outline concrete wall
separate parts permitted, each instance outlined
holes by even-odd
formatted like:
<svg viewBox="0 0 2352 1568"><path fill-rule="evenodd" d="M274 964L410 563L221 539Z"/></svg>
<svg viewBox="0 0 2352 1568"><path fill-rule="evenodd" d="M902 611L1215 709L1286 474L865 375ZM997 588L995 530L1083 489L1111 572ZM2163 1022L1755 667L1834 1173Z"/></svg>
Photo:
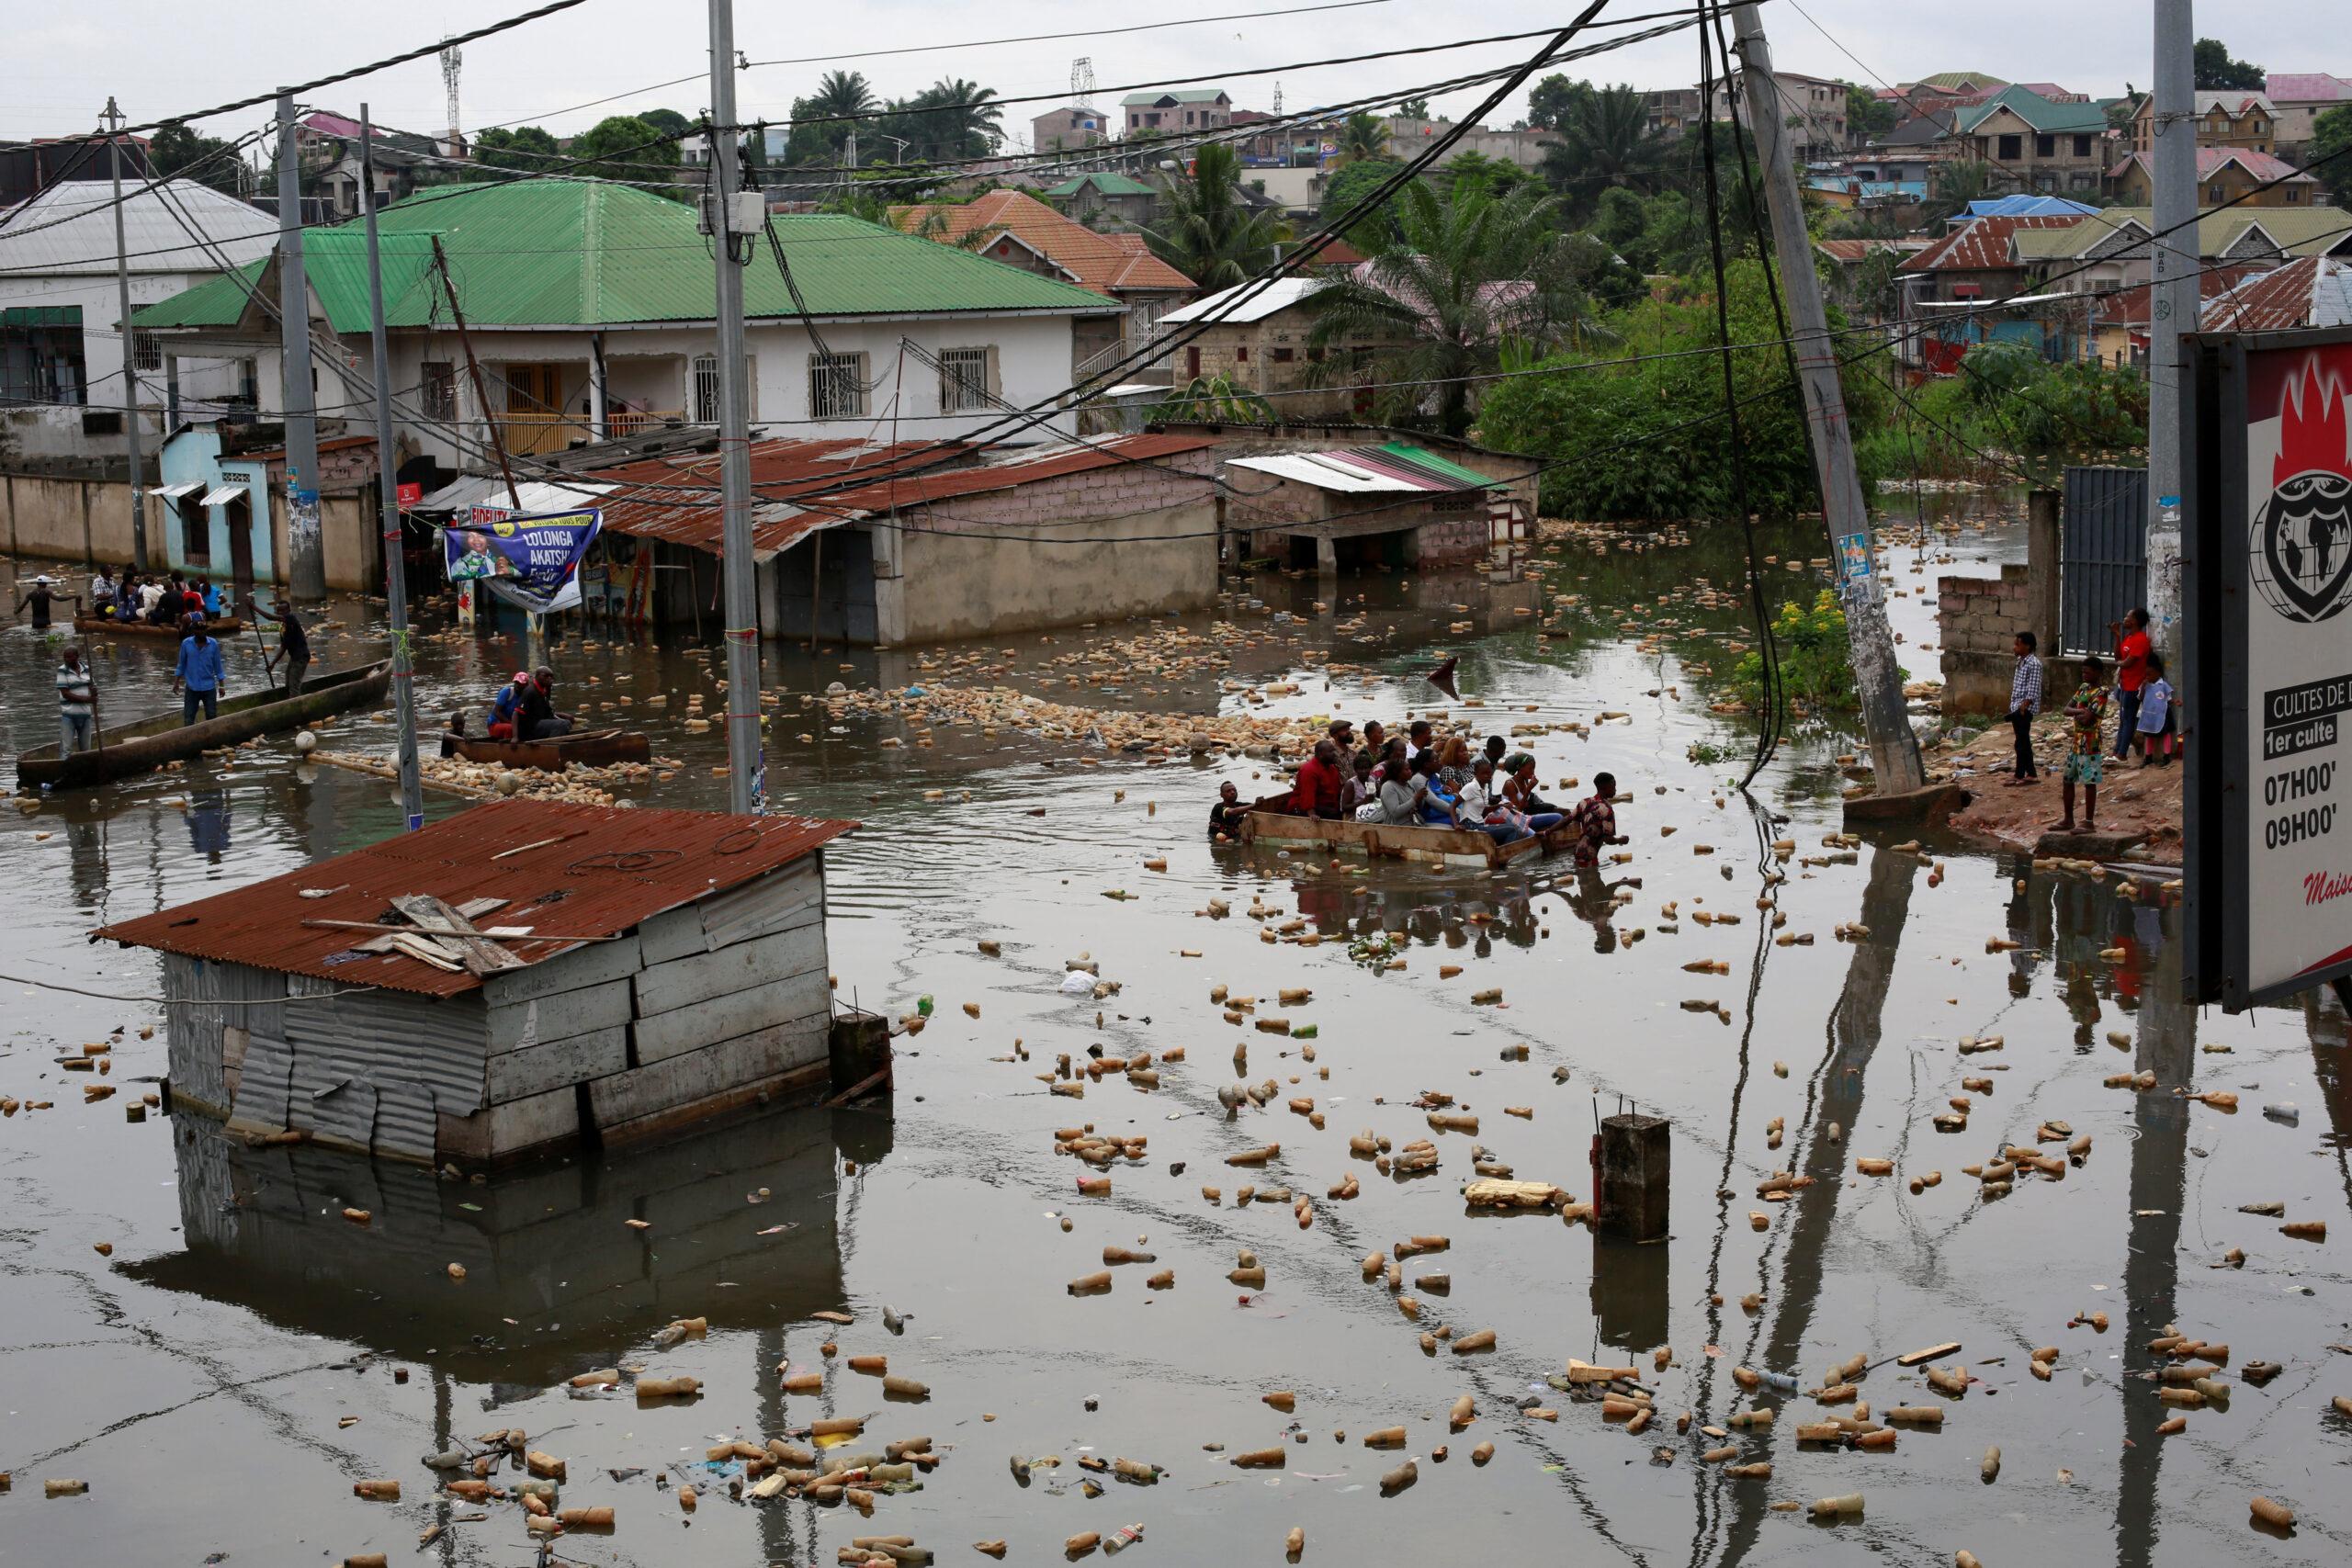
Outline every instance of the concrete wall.
<svg viewBox="0 0 2352 1568"><path fill-rule="evenodd" d="M935 510L901 519L909 527L873 529L878 638L884 645L954 638L1205 607L1215 597L1218 524L1212 483L1212 449L1142 464L1125 465L944 502Z"/></svg>
<svg viewBox="0 0 2352 1568"><path fill-rule="evenodd" d="M0 535L11 553L60 560L129 565L133 559L130 487L122 483L0 473ZM374 491L366 486L322 497L322 517L328 587L337 590L373 592L380 557ZM285 533L283 499L260 492L266 499L256 503L254 546L256 582L284 581ZM184 536L167 503L150 496L146 509L151 566L155 570L186 570ZM224 523L214 539L218 554L201 574L226 580L231 570ZM231 483L260 479L263 465L232 461L221 466ZM269 527L261 527L262 505L269 507Z"/></svg>
<svg viewBox="0 0 2352 1568"><path fill-rule="evenodd" d="M71 561L126 563L132 559L130 489L123 483L9 474L0 476L0 531L13 554ZM150 558L161 560L160 550Z"/></svg>
<svg viewBox="0 0 2352 1568"><path fill-rule="evenodd" d="M67 459L82 462L110 462L119 473L127 463L125 437L119 434L85 434L85 412L121 413L119 407L43 406L0 407L0 457L38 462L42 459ZM160 410L141 410L142 456L151 465L162 439L163 415Z"/></svg>

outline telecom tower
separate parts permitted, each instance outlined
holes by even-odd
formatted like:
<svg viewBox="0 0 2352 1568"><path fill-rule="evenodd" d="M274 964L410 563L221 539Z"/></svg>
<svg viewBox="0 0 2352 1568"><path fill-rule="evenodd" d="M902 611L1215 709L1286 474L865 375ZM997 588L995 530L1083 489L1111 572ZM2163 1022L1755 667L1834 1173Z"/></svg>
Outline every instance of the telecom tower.
<svg viewBox="0 0 2352 1568"><path fill-rule="evenodd" d="M446 89L447 136L447 156L464 157L463 139L460 123L459 89L461 51L456 44L450 43L440 49L439 57Z"/></svg>
<svg viewBox="0 0 2352 1568"><path fill-rule="evenodd" d="M1072 62L1070 73L1070 93L1075 106L1091 107L1091 100L1096 90L1096 76L1091 57L1079 57Z"/></svg>

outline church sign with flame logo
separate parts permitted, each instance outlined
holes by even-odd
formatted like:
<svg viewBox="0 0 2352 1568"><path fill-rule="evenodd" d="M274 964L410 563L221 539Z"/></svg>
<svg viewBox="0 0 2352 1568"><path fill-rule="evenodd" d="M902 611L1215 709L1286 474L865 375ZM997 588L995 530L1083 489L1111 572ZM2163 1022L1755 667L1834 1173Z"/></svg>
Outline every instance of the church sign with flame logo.
<svg viewBox="0 0 2352 1568"><path fill-rule="evenodd" d="M2178 676L2188 738L2186 884L2188 895L2188 989L2191 998L2242 1008L2352 976L2352 331L2200 335L2188 341L2194 368L2184 556L2184 644Z"/></svg>

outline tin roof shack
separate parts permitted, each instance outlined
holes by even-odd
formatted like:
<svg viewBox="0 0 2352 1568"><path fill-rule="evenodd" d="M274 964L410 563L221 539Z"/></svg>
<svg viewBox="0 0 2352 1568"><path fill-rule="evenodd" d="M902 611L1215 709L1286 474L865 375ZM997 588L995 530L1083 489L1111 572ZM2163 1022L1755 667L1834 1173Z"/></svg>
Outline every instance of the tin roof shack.
<svg viewBox="0 0 2352 1568"><path fill-rule="evenodd" d="M1227 457L1227 469L1247 469L1235 482L1248 496L1229 502L1228 526L1242 535L1245 555L1330 572L1345 567L1383 566L1427 569L1479 565L1493 548L1526 538L1535 515L1535 459L1463 446L1475 468L1405 439L1344 446L1304 446L1273 431L1234 430L1232 443L1242 448L1262 445L1257 454Z"/></svg>
<svg viewBox="0 0 2352 1568"><path fill-rule="evenodd" d="M820 1083L827 1075L831 1004L824 930L823 847L855 823L506 800L248 887L102 929L96 935L164 952L172 1097L251 1135L295 1133L324 1144L419 1161L491 1163L582 1135L613 1142L664 1132L724 1110ZM478 934L435 937L397 927L456 928Z"/></svg>

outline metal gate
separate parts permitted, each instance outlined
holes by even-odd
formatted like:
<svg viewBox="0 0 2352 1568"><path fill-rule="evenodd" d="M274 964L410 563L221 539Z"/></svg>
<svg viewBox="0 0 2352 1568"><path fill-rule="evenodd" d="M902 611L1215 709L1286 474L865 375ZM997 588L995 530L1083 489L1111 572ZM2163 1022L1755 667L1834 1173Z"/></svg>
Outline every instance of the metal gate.
<svg viewBox="0 0 2352 1568"><path fill-rule="evenodd" d="M2146 468L2069 467L2064 470L2061 558L2061 652L2108 654L2113 646L2107 627L2144 601L2149 481Z"/></svg>

